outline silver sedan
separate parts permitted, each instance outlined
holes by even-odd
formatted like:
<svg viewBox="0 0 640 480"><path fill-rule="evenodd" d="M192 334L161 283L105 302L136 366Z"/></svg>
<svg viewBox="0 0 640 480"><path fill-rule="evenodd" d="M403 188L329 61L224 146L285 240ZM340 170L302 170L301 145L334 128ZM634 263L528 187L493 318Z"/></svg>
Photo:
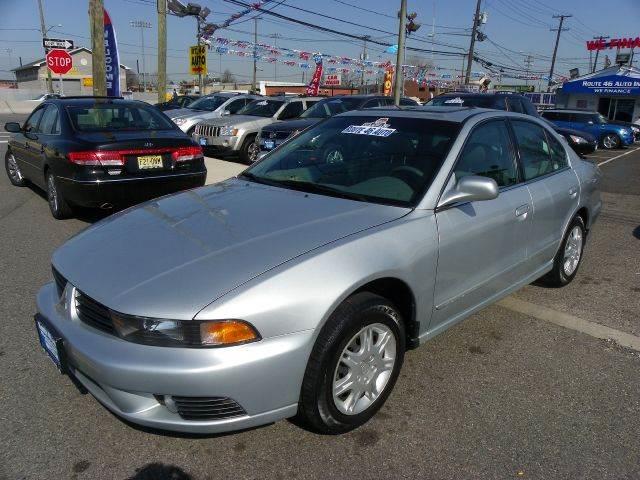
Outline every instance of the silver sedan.
<svg viewBox="0 0 640 480"><path fill-rule="evenodd" d="M554 286L567 285L577 274L587 233L601 210L598 167L581 159L544 122L519 114L478 109L430 107L353 112L328 119L279 147L237 177L221 183L162 198L109 217L72 238L52 255L54 280L38 292L36 325L42 346L60 369L117 415L141 425L185 432L218 432L241 429L295 416L312 430L340 434L363 424L382 406L394 387L407 349L414 348L491 303L535 280Z"/></svg>

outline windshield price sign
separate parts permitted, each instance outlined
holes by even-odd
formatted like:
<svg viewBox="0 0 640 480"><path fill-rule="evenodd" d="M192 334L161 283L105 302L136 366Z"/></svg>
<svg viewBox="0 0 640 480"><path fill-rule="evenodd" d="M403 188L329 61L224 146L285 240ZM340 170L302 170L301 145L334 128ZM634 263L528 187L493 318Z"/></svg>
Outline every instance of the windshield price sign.
<svg viewBox="0 0 640 480"><path fill-rule="evenodd" d="M207 75L207 67L206 46L200 45L195 46L191 46L189 50L190 56L190 75Z"/></svg>

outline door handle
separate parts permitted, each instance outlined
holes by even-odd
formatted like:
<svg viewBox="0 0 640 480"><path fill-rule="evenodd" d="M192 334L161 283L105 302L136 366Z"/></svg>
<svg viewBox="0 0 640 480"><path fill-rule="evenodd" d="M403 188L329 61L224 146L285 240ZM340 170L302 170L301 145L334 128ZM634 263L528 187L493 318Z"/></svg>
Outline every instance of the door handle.
<svg viewBox="0 0 640 480"><path fill-rule="evenodd" d="M527 214L530 210L530 208L529 204L525 204L518 207L515 211L515 216L518 217L526 218Z"/></svg>
<svg viewBox="0 0 640 480"><path fill-rule="evenodd" d="M573 198L575 198L578 192L578 188L576 187L571 187L568 192L570 197Z"/></svg>

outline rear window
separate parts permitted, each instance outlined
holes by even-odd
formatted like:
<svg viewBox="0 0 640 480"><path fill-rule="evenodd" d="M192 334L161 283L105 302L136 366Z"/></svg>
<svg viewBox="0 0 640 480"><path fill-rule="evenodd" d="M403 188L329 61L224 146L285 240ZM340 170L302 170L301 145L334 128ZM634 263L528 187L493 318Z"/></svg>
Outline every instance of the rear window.
<svg viewBox="0 0 640 480"><path fill-rule="evenodd" d="M449 95L447 96L440 96L433 99L428 102L427 105L432 106L441 106L460 107L458 106L485 108L505 110L504 99L489 95L485 96L459 96Z"/></svg>
<svg viewBox="0 0 640 480"><path fill-rule="evenodd" d="M173 124L158 111L153 108L142 105L132 104L95 104L89 107L75 106L68 106L67 111L74 129L81 132L114 131L159 130L174 130Z"/></svg>

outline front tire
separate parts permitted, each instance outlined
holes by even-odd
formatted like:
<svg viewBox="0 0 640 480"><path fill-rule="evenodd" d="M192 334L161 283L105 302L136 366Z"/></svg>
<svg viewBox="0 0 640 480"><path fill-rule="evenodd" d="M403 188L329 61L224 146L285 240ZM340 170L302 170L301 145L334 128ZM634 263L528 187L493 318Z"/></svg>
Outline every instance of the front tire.
<svg viewBox="0 0 640 480"><path fill-rule="evenodd" d="M244 140L243 144L240 150L240 158L242 162L247 163L252 163L257 161L259 153L259 146L256 142L256 134L248 137Z"/></svg>
<svg viewBox="0 0 640 480"><path fill-rule="evenodd" d="M393 389L403 362L405 347L405 334L403 320L397 308L385 298L368 292L363 292L354 295L343 302L331 316L317 338L306 369L301 391L297 420L316 432L327 434L341 434L363 425L380 409Z"/></svg>
<svg viewBox="0 0 640 480"><path fill-rule="evenodd" d="M582 259L586 234L586 228L582 217L576 216L571 222L568 228L558 251L555 256L552 270L542 278L542 283L548 286L555 287L562 287L569 284L575 277Z"/></svg>
<svg viewBox="0 0 640 480"><path fill-rule="evenodd" d="M12 185L21 187L25 186L27 182L22 173L17 163L17 161L14 155L11 151L7 151L5 158L5 166L7 174Z"/></svg>
<svg viewBox="0 0 640 480"><path fill-rule="evenodd" d="M53 217L57 219L65 219L72 216L73 212L63 195L56 180L54 175L49 171L46 176L46 184L47 188L46 190L49 207Z"/></svg>
<svg viewBox="0 0 640 480"><path fill-rule="evenodd" d="M615 134L611 133L603 136L602 139L602 145L604 149L610 150L617 149L621 147L621 140L619 136Z"/></svg>

